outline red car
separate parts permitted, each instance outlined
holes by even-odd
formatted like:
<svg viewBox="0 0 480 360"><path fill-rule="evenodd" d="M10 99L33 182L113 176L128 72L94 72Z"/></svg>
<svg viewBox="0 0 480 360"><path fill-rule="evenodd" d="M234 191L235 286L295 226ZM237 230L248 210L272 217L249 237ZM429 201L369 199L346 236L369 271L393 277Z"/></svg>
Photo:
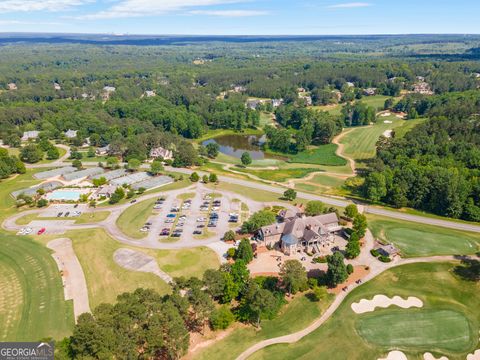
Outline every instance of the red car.
<svg viewBox="0 0 480 360"><path fill-rule="evenodd" d="M46 228L41 228L37 233L37 235L42 235L46 230Z"/></svg>

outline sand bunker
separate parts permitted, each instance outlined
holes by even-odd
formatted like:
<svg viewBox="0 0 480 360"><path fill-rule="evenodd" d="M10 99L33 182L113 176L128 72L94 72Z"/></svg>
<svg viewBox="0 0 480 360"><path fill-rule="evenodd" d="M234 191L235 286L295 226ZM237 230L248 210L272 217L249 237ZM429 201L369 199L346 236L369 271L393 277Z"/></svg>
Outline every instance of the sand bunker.
<svg viewBox="0 0 480 360"><path fill-rule="evenodd" d="M409 297L405 300L398 296L394 296L392 299L384 295L375 295L372 300L363 299L356 303L352 303L351 306L352 309L355 313L360 314L374 311L376 307L386 308L392 305L395 305L402 308L419 307L423 307L423 302L419 299L415 297Z"/></svg>
<svg viewBox="0 0 480 360"><path fill-rule="evenodd" d="M449 359L445 356L441 356L440 358L436 358L434 355L429 352L428 352L423 355L424 360L447 360Z"/></svg>
<svg viewBox="0 0 480 360"><path fill-rule="evenodd" d="M408 360L408 359L404 353L400 351L392 351L390 352L389 352L386 358L380 358L377 360Z"/></svg>
<svg viewBox="0 0 480 360"><path fill-rule="evenodd" d="M467 355L467 359L465 360L480 360L480 349L476 350L473 354L469 354Z"/></svg>
<svg viewBox="0 0 480 360"><path fill-rule="evenodd" d="M128 270L135 271L143 272L152 273L158 276L168 283L172 282L171 276L164 272L160 269L156 260L151 256L139 251L135 251L130 249L125 248L121 248L116 250L113 256L115 262L120 266Z"/></svg>
<svg viewBox="0 0 480 360"><path fill-rule="evenodd" d="M385 131L384 131L382 135L387 138L391 138L392 136L393 130L387 130Z"/></svg>

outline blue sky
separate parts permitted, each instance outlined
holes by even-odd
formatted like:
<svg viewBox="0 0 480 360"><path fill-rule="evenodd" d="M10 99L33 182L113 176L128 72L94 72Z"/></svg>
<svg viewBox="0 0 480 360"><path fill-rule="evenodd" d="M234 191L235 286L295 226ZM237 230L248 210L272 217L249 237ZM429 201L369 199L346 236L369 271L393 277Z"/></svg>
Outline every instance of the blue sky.
<svg viewBox="0 0 480 360"><path fill-rule="evenodd" d="M243 34L247 35L264 34L278 35L283 34L388 34L411 33L480 33L480 0L352 0L171 0L0 0L0 32L58 32L91 33L152 34L208 34L228 35Z"/></svg>

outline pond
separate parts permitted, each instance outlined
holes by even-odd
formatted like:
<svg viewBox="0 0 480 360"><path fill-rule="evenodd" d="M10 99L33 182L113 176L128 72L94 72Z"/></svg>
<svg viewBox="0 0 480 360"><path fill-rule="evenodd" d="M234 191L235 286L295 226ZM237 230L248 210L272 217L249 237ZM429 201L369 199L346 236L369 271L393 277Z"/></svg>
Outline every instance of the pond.
<svg viewBox="0 0 480 360"><path fill-rule="evenodd" d="M259 160L267 158L272 158L272 156L266 155L262 149L262 145L265 143L266 139L265 135L261 136L255 135L225 135L203 141L201 145L205 146L210 143L216 143L220 146L219 151L224 154L237 158L241 158L242 154L245 152L249 152L253 160Z"/></svg>

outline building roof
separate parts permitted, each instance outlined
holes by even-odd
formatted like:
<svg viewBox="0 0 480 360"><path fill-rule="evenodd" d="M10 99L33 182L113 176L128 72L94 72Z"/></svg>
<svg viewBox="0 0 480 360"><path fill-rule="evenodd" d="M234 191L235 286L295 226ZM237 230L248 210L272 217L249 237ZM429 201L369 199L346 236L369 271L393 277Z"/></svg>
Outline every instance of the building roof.
<svg viewBox="0 0 480 360"><path fill-rule="evenodd" d="M284 244L287 245L294 245L298 243L299 239L292 234L285 234L287 235L283 235L281 239Z"/></svg>
<svg viewBox="0 0 480 360"><path fill-rule="evenodd" d="M77 135L77 130L72 130L70 129L65 132L65 136L68 138L75 138Z"/></svg>

